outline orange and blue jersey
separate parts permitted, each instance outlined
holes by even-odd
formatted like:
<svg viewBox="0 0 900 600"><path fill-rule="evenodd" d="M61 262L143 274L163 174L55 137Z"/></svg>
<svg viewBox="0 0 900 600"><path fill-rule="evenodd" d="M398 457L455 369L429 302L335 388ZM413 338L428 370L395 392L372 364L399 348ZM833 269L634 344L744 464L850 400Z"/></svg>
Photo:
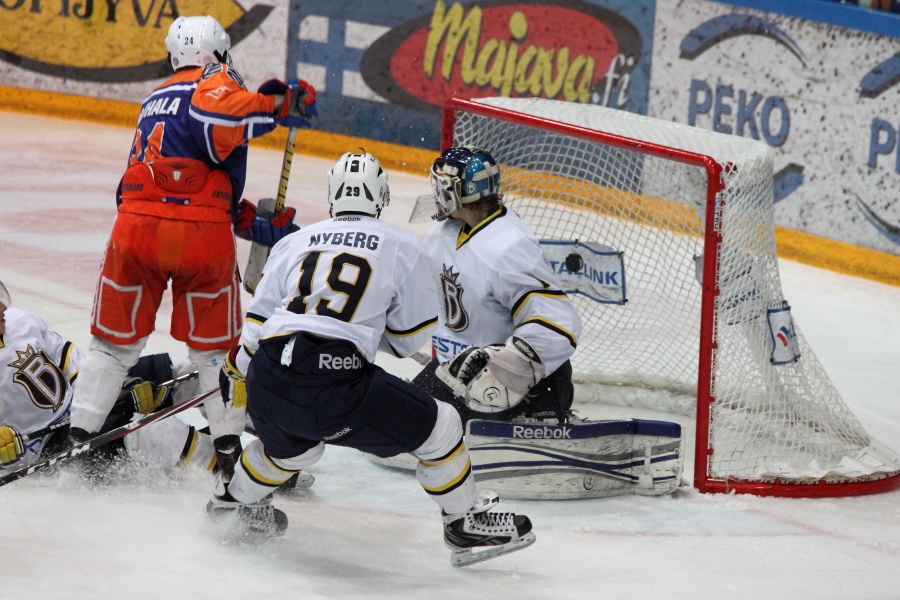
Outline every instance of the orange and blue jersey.
<svg viewBox="0 0 900 600"><path fill-rule="evenodd" d="M220 63L211 63L202 68L181 69L149 95L142 105L134 140L129 158L129 167L138 163L151 163L161 158L182 158L202 161L212 170L223 170L232 182L231 213L235 214L237 204L241 199L246 179L248 140L265 134L276 128L274 97L248 91L241 76L232 68ZM121 203L121 188L118 199Z"/></svg>

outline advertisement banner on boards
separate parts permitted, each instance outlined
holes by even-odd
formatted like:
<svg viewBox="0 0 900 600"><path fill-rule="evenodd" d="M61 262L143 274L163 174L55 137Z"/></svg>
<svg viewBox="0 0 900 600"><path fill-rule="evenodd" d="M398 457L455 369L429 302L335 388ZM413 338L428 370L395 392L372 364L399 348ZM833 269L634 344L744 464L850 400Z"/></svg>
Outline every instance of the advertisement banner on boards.
<svg viewBox="0 0 900 600"><path fill-rule="evenodd" d="M493 96L540 97L604 105L644 114L648 91L654 3L650 0L486 0L459 2L452 0L394 0L389 3L304 2L291 8L288 73L313 83L326 110L316 127L328 131L434 150L439 146L440 108L450 96L477 97Z"/></svg>
<svg viewBox="0 0 900 600"><path fill-rule="evenodd" d="M900 202L895 201L900 182L900 121L895 110L900 96L900 39L787 16L702 0L658 3L652 66L653 93L648 106L648 115L763 141L773 148L776 156L774 197L776 225L880 251L900 254Z"/></svg>
<svg viewBox="0 0 900 600"><path fill-rule="evenodd" d="M287 44L286 27L288 8L285 3L248 0L134 0L130 2L79 0L1 0L0 5L0 85L18 87L129 102L141 102L148 92L173 74L167 59L165 40L170 24L179 16L213 15L231 37L234 65L252 90L269 77L283 78Z"/></svg>

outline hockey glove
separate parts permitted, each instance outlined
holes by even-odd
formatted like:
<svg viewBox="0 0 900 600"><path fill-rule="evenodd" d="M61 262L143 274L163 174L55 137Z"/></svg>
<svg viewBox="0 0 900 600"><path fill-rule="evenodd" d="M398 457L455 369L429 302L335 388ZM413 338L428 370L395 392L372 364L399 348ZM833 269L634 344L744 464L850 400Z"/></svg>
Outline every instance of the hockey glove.
<svg viewBox="0 0 900 600"><path fill-rule="evenodd" d="M436 372L437 376L459 396L465 399L467 406L473 410L491 413L501 412L519 404L525 395L543 376L543 366L535 350L522 338L513 336L503 345L493 345L483 348L469 347L454 358L449 364L440 366Z"/></svg>
<svg viewBox="0 0 900 600"><path fill-rule="evenodd" d="M157 386L150 382L138 378L134 378L126 382L122 389L119 399L128 399L135 412L143 414L148 414L155 411L163 405L169 398L170 391L167 386Z"/></svg>
<svg viewBox="0 0 900 600"><path fill-rule="evenodd" d="M303 129L311 128L310 120L319 116L316 106L316 91L307 81L292 79L286 82L275 79L271 79L263 83L257 91L266 95L279 95L284 97L280 107L276 107L275 122L282 126Z"/></svg>
<svg viewBox="0 0 900 600"><path fill-rule="evenodd" d="M22 437L15 429L5 426L0 428L0 466L4 467L16 462L24 455L25 450Z"/></svg>
<svg viewBox="0 0 900 600"><path fill-rule="evenodd" d="M254 242L265 247L272 247L285 236L299 230L298 226L293 223L296 213L296 209L289 207L270 217L258 211L254 204L244 199L238 204L238 213L234 221L234 234L243 239Z"/></svg>
<svg viewBox="0 0 900 600"><path fill-rule="evenodd" d="M226 357L225 362L219 375L219 382L222 399L227 407L240 408L246 406L247 400L245 379L244 375L235 364L237 353L241 350L241 346L237 345L230 351Z"/></svg>

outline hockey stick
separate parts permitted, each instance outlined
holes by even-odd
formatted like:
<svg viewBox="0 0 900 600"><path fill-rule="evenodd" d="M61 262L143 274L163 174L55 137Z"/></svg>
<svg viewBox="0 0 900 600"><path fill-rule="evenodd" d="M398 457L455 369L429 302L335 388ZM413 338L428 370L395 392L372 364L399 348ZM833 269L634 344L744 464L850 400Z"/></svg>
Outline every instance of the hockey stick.
<svg viewBox="0 0 900 600"><path fill-rule="evenodd" d="M266 198L259 201L257 208L257 214L262 217L271 218L284 210L286 194L292 163L298 130L295 126L289 129L283 160L282 170L277 199ZM243 286L246 291L253 294L262 274L270 249L254 242L251 246L248 262L244 274Z"/></svg>
<svg viewBox="0 0 900 600"><path fill-rule="evenodd" d="M423 366L427 365L432 361L432 357L424 353L420 352L416 352L411 355L407 357L414 360Z"/></svg>
<svg viewBox="0 0 900 600"><path fill-rule="evenodd" d="M0 486L68 461L91 450L111 442L154 422L179 413L198 405L214 395L220 392L218 387L196 396L178 405L145 415L138 419L104 433L99 434L84 442L76 445L49 458L0 477Z"/></svg>
<svg viewBox="0 0 900 600"><path fill-rule="evenodd" d="M67 417L66 419L50 425L26 435L22 436L23 444L40 438L59 429L62 429L70 424L70 421ZM180 384L198 377L199 373L198 371L191 372L160 384L157 384L157 387L169 387L173 390Z"/></svg>

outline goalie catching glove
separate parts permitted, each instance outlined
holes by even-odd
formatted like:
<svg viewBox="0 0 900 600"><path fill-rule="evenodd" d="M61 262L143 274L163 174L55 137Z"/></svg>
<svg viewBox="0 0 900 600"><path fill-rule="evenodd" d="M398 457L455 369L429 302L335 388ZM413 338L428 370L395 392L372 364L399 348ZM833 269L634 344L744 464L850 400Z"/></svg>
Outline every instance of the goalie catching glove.
<svg viewBox="0 0 900 600"><path fill-rule="evenodd" d="M543 378L543 366L537 352L522 338L512 336L502 345L493 345L482 348L468 347L451 361L440 366L436 372L438 378L450 387L454 393L464 399L469 408L476 411L495 413L503 411L518 405L531 388Z"/></svg>
<svg viewBox="0 0 900 600"><path fill-rule="evenodd" d="M16 462L24 455L25 450L22 437L15 429L5 426L0 428L0 466L4 467Z"/></svg>

